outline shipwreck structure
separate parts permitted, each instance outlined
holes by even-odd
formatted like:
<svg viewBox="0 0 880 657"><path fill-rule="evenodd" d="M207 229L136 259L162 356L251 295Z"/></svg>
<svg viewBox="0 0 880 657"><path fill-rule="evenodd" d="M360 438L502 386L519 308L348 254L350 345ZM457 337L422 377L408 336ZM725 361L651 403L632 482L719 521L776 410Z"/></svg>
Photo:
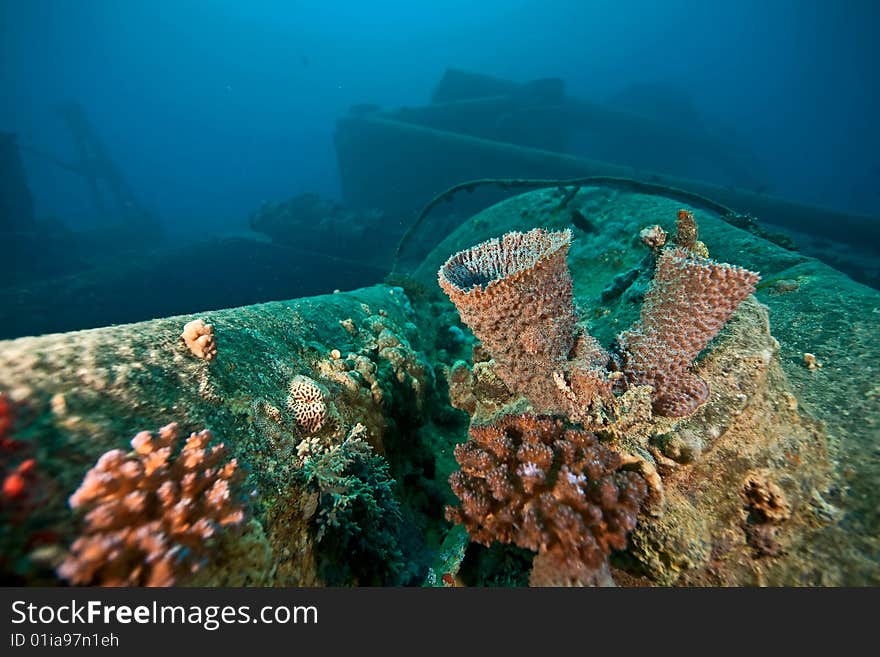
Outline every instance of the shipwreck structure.
<svg viewBox="0 0 880 657"><path fill-rule="evenodd" d="M412 218L430 198L461 182L489 177L503 179L571 179L589 177L622 178L701 195L742 215L749 215L775 226L863 248L877 242L878 222L873 218L768 195L762 186L756 156L730 140L688 122L686 107L678 123L659 121L652 116L568 96L561 80L551 79L522 84L450 68L440 80L428 105L386 111L371 105L358 105L337 122L335 140L344 203L355 208L381 208L389 214ZM455 209L465 216L511 194L480 188Z"/></svg>

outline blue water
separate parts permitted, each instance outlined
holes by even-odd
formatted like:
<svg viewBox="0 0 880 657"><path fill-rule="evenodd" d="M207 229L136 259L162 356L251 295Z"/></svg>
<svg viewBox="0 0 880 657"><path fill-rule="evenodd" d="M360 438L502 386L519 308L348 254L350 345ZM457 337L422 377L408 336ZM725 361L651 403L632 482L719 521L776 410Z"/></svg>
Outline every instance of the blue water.
<svg viewBox="0 0 880 657"><path fill-rule="evenodd" d="M681 93L682 106L692 106L706 125L731 135L755 153L762 168L761 186L778 195L876 216L880 213L880 92L876 70L880 49L875 38L880 10L878 2L742 1L732 3L556 0L450 0L443 2L312 0L243 2L33 0L0 3L0 130L19 133L19 140L64 158L72 155L71 137L52 108L60 101L72 98L80 103L139 198L173 231L194 234L234 232L263 200L281 200L307 190L338 199L340 188L332 138L335 120L354 104L371 102L387 108L428 103L433 87L449 65L523 82L540 77L563 77L570 95L605 102L632 84L658 84ZM39 158L25 153L25 165L38 216L56 216L74 229L94 224L94 212L81 180Z"/></svg>

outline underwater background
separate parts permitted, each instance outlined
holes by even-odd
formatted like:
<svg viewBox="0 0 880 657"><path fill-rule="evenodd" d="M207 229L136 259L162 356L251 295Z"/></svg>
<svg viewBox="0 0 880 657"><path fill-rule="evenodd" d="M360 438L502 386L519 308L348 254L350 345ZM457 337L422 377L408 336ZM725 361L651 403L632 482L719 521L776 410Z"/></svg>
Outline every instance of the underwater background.
<svg viewBox="0 0 880 657"><path fill-rule="evenodd" d="M0 3L0 563L0 580L7 584L250 585L880 585L880 394L875 377L880 368L880 162L879 5L875 2L526 1L446 2L137 2L39 0Z"/></svg>
<svg viewBox="0 0 880 657"><path fill-rule="evenodd" d="M355 104L372 103L385 108L425 104L447 66L519 81L560 76L571 95L627 107L626 91L639 84L656 88L636 109L665 121L695 124L729 135L756 156L758 183L778 195L875 216L880 208L878 165L880 94L874 68L880 54L873 34L880 18L874 2L615 2L384 2L125 2L3 2L0 18L0 79L6 100L0 108L0 124L22 141L62 157L72 154L71 136L54 110L59 101L76 100L96 127L138 196L173 232L234 231L258 204L308 191L339 199L340 183L332 141L335 120ZM75 229L93 224L96 218L80 180L26 152L25 161L38 215L59 217Z"/></svg>

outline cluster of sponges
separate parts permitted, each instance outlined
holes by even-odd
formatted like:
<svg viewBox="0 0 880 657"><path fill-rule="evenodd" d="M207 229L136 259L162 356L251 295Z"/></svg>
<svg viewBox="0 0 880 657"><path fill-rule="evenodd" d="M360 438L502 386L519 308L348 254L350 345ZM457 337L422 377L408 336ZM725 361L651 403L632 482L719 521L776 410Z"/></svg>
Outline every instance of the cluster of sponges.
<svg viewBox="0 0 880 657"><path fill-rule="evenodd" d="M458 308L461 317L492 356L497 374L512 391L525 395L536 411L559 413L588 425L599 415L592 407L612 404L612 374L606 370L610 357L593 338L577 327L572 294L572 280L565 260L572 234L535 229L526 233L513 232L452 255L438 272L439 284ZM665 237L650 241L658 255L656 272L636 325L619 336L623 375L630 385L652 385L655 412L673 417L692 413L708 396L707 384L689 371L695 358L717 334L743 299L753 292L759 274L702 257L692 213L679 213L679 230L675 246L662 247Z"/></svg>
<svg viewBox="0 0 880 657"><path fill-rule="evenodd" d="M171 586L180 577L196 571L205 563L211 539L224 529L239 525L245 520L245 507L236 499L234 488L242 476L235 458L229 459L223 443L208 447L213 435L207 430L191 434L177 454L178 426L174 422L160 429L158 433L140 432L131 441L132 453L116 449L104 453L68 501L73 509L86 509L84 533L72 543L69 555L58 569L58 574L73 584L115 586Z"/></svg>
<svg viewBox="0 0 880 657"><path fill-rule="evenodd" d="M592 433L567 427L560 420L544 416L513 415L504 417L492 424L472 427L469 440L455 448L455 456L462 469L450 477L452 489L461 501L461 507L447 507L448 520L465 525L472 539L487 546L494 541L513 544L537 552L530 581L534 585L587 585L608 582L608 556L612 550L626 548L628 533L636 526L639 510L647 495L647 485L636 472L620 471L620 456L600 443Z"/></svg>
<svg viewBox="0 0 880 657"><path fill-rule="evenodd" d="M571 231L551 232L536 228L527 233L512 232L457 253L448 259L438 272L439 284L456 306L464 323L468 325L494 360L495 372L511 390L523 394L538 412L564 412L570 416L577 415L579 390L572 390L573 381L588 389L591 396L611 391L602 369L609 359L598 343L577 328L571 278L566 259L571 240Z"/></svg>
<svg viewBox="0 0 880 657"><path fill-rule="evenodd" d="M662 415L677 417L690 414L708 398L709 390L706 383L690 371L693 361L719 332L742 301L752 292L759 278L758 274L743 268L717 262L697 255L683 247L667 247L660 251L653 280L644 300L639 322L618 337L624 360L622 368L628 382L638 385L650 385L654 388L653 405L655 411Z"/></svg>

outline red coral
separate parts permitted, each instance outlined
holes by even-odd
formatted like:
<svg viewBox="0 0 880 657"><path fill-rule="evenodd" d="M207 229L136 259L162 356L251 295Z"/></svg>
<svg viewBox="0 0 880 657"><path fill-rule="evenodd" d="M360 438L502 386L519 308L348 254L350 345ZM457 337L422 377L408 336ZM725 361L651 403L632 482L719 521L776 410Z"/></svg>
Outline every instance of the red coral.
<svg viewBox="0 0 880 657"><path fill-rule="evenodd" d="M22 441L12 438L11 434L16 421L16 413L15 406L6 394L0 392L0 462L4 467L8 467L8 462L12 454L24 448L27 444Z"/></svg>
<svg viewBox="0 0 880 657"><path fill-rule="evenodd" d="M494 541L509 543L538 552L532 572L531 584L594 584L608 571L607 559L612 549L626 548L628 534L636 525L639 509L647 494L647 486L639 474L620 470L621 460L617 454L601 444L592 433L565 427L560 420L542 416L517 415L507 416L492 424L471 428L469 441L455 447L455 456L462 468L450 476L451 487L461 501L461 507L447 507L447 519L464 524L473 540L487 546Z"/></svg>
<svg viewBox="0 0 880 657"><path fill-rule="evenodd" d="M157 436L145 431L137 434L131 442L134 452L127 453L117 449L105 453L88 473L70 499L71 508L87 508L85 532L72 544L71 553L58 569L59 575L75 584L171 586L179 576L196 571L205 562L210 540L223 528L239 525L245 518L244 507L233 497L233 486L242 478L236 459L227 460L227 451L223 444L208 448L212 435L206 430L191 434L176 457L171 458L178 438L178 424L172 423L160 429Z"/></svg>
<svg viewBox="0 0 880 657"><path fill-rule="evenodd" d="M660 254L655 275L644 301L639 322L618 337L624 356L623 371L629 383L653 385L653 406L657 413L669 416L683 416L691 413L708 398L709 391L706 383L690 371L693 361L719 332L741 302L753 292L760 275L751 271L697 256L683 248L666 247Z"/></svg>
<svg viewBox="0 0 880 657"><path fill-rule="evenodd" d="M5 477L2 486L2 493L4 498L9 499L18 499L24 496L27 491L27 480L34 473L36 462L34 459L27 459L18 465L13 472Z"/></svg>
<svg viewBox="0 0 880 657"><path fill-rule="evenodd" d="M12 405L5 394L0 393L0 440L5 440L8 433L12 426L13 418Z"/></svg>
<svg viewBox="0 0 880 657"><path fill-rule="evenodd" d="M0 476L2 480L0 487L0 507L15 510L21 516L32 508L31 502L35 502L36 462L33 458L22 458L27 455L28 443L10 437L15 421L15 407L5 394L0 393Z"/></svg>

